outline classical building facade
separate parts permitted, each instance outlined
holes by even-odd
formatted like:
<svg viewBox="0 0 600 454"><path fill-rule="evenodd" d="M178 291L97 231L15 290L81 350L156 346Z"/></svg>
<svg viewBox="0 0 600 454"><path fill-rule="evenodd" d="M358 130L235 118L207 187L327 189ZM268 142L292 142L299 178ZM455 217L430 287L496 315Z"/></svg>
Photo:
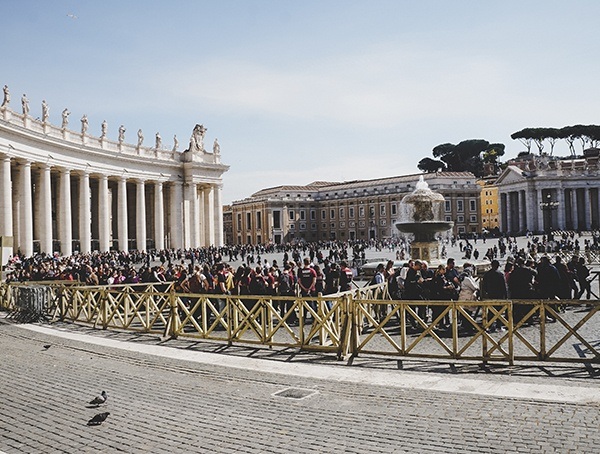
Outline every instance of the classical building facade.
<svg viewBox="0 0 600 454"><path fill-rule="evenodd" d="M498 188L496 185L497 176L490 176L479 179L477 182L481 187L481 197L480 201L481 205L481 221L482 229L490 231L499 228L499 217L498 194Z"/></svg>
<svg viewBox="0 0 600 454"><path fill-rule="evenodd" d="M373 238L382 239L400 236L394 224L399 221L399 205L403 197L414 190L420 174L344 182L314 182L305 186L287 185L264 189L243 200L232 202L233 237L235 244L272 242L277 244L299 240L309 241L330 240L364 240ZM473 174L466 172L438 172L424 175L429 187L445 197L445 219L454 222L453 234L480 232L480 188Z"/></svg>
<svg viewBox="0 0 600 454"><path fill-rule="evenodd" d="M81 130L69 129L68 109L63 110L63 121L60 128L48 122L48 106L42 102L42 119L34 119L29 113L29 101L23 96L21 113L11 109L9 89L5 86L4 101L0 109L0 236L4 245L11 243L13 248L28 256L37 251L69 255L76 251L140 250L221 245L223 241L221 190L223 173L229 168L221 163L220 150L216 140L212 152L205 151L203 141L206 128L196 124L188 150L179 153L176 138L172 149L164 149L160 135L156 134L153 146L143 146L143 133L138 130L136 146L125 142L125 128L120 126L118 142L107 139L107 122L102 123L100 138L88 134L88 121L85 115L81 118Z"/></svg>
<svg viewBox="0 0 600 454"><path fill-rule="evenodd" d="M495 182L498 188L501 225L501 231L511 234L517 234L529 231L541 233L551 230L583 230L598 229L600 225L600 162L598 150L586 150L585 156L578 158L554 158L546 156L538 157L531 156L509 162L508 166Z"/></svg>

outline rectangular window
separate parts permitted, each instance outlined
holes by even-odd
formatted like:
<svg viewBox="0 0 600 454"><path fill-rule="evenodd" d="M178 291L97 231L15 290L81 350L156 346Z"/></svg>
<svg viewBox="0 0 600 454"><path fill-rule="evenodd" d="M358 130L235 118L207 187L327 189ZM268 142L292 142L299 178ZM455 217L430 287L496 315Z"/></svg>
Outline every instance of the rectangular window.
<svg viewBox="0 0 600 454"><path fill-rule="evenodd" d="M313 209L311 209L310 212L310 218L312 221L316 220L316 211Z"/></svg>
<svg viewBox="0 0 600 454"><path fill-rule="evenodd" d="M281 227L281 212L279 211L273 211L273 227L276 229L280 229Z"/></svg>
<svg viewBox="0 0 600 454"><path fill-rule="evenodd" d="M322 210L322 220L325 220L326 218L326 210Z"/></svg>
<svg viewBox="0 0 600 454"><path fill-rule="evenodd" d="M251 212L250 214L249 212L245 214L247 214L246 224L246 229L251 229L252 227Z"/></svg>
<svg viewBox="0 0 600 454"><path fill-rule="evenodd" d="M354 218L354 209L355 208L351 207L349 209L349 216L350 218Z"/></svg>
<svg viewBox="0 0 600 454"><path fill-rule="evenodd" d="M448 200L446 200L445 203L445 212L450 212L451 210L451 202Z"/></svg>
<svg viewBox="0 0 600 454"><path fill-rule="evenodd" d="M256 212L256 228L258 229L262 229L262 213L260 212Z"/></svg>
<svg viewBox="0 0 600 454"><path fill-rule="evenodd" d="M471 216L470 217L470 222L472 223L476 223L477 221L477 216L473 215Z"/></svg>
<svg viewBox="0 0 600 454"><path fill-rule="evenodd" d="M339 217L340 219L344 219L345 217L345 211L343 207L339 209Z"/></svg>
<svg viewBox="0 0 600 454"><path fill-rule="evenodd" d="M457 200L457 211L459 212L463 212L464 210L464 202L461 200Z"/></svg>
<svg viewBox="0 0 600 454"><path fill-rule="evenodd" d="M391 207L391 211L392 215L396 215L397 213L397 206L396 204L392 204Z"/></svg>
<svg viewBox="0 0 600 454"><path fill-rule="evenodd" d="M332 209L330 211L330 217L331 219L335 219L335 211L336 210Z"/></svg>
<svg viewBox="0 0 600 454"><path fill-rule="evenodd" d="M362 207L359 207L359 217L365 217L365 211L364 206L360 206Z"/></svg>
<svg viewBox="0 0 600 454"><path fill-rule="evenodd" d="M476 202L475 200L471 200L469 201L470 205L470 211L476 211Z"/></svg>
<svg viewBox="0 0 600 454"><path fill-rule="evenodd" d="M374 206L370 206L369 209L370 217L374 217L375 215L375 208Z"/></svg>
<svg viewBox="0 0 600 454"><path fill-rule="evenodd" d="M242 215L243 214L239 213L237 215L237 227L238 231L242 230ZM241 244L241 239L240 237L240 243L238 244Z"/></svg>
<svg viewBox="0 0 600 454"><path fill-rule="evenodd" d="M458 216L457 218L457 222L460 223L464 223L464 216Z"/></svg>
<svg viewBox="0 0 600 454"><path fill-rule="evenodd" d="M306 219L306 215L305 210L300 210L300 220L304 220Z"/></svg>
<svg viewBox="0 0 600 454"><path fill-rule="evenodd" d="M289 220L294 220L294 212L293 210L289 210Z"/></svg>
<svg viewBox="0 0 600 454"><path fill-rule="evenodd" d="M381 205L380 208L380 214L381 216L385 216L386 214L386 207L385 205Z"/></svg>

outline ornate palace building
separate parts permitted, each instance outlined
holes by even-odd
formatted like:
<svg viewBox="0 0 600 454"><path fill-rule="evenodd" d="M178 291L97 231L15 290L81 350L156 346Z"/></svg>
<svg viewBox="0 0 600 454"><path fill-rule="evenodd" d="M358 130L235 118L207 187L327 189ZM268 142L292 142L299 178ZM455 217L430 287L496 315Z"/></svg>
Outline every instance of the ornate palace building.
<svg viewBox="0 0 600 454"><path fill-rule="evenodd" d="M400 232L394 227L399 217L399 204L403 197L414 190L420 174L369 180L361 180L338 183L317 181L305 186L285 185L261 190L246 199L232 203L232 231L235 244L273 242L277 244L300 240L310 241L327 240L350 240L383 239L399 236ZM474 175L467 172L441 172L423 174L431 189L445 196L445 217L447 221L454 221L454 234L480 232L480 188Z"/></svg>
<svg viewBox="0 0 600 454"><path fill-rule="evenodd" d="M501 231L510 234L519 234L527 231L538 232L547 232L551 230L577 230L582 231L600 228L600 162L598 149L585 150L584 157L574 158L559 158L546 156L538 157L529 156L516 160L510 161L508 166L496 181L500 204Z"/></svg>
<svg viewBox="0 0 600 454"><path fill-rule="evenodd" d="M77 132L69 127L69 112L65 108L61 127L48 123L48 105L42 101L42 116L35 120L29 113L29 102L24 94L21 100L22 112L17 112L11 108L9 90L4 86L4 102L0 108L0 236L5 249L10 246L28 256L37 251L69 255L76 251L140 250L221 245L223 241L221 190L223 173L229 168L221 163L219 144L215 141L212 152L205 150L203 141L206 130L201 124L195 126L188 150L179 153L176 137L172 149L163 148L161 136L156 134L153 146L144 146L142 130L137 132L137 145L125 143L125 128L120 126L118 142L107 139L107 124L103 121L100 138L89 135L87 115L81 118L81 128Z"/></svg>

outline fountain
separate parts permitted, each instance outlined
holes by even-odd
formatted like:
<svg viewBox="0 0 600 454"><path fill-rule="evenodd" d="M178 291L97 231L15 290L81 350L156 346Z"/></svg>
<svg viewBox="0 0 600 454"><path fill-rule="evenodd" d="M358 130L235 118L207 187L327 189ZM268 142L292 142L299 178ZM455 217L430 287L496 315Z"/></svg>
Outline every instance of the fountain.
<svg viewBox="0 0 600 454"><path fill-rule="evenodd" d="M401 232L414 234L414 239L411 244L411 258L428 261L428 263L437 262L440 258L436 234L451 229L454 223L444 221L444 210L445 200L442 195L431 190L421 175L414 191L403 198L400 204L399 214L401 221L395 225Z"/></svg>

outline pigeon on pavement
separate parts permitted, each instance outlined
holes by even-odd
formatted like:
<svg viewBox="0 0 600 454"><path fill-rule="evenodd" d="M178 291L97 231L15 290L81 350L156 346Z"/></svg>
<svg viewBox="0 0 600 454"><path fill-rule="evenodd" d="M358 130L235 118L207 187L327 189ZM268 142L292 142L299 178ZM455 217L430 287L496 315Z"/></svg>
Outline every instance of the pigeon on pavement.
<svg viewBox="0 0 600 454"><path fill-rule="evenodd" d="M107 418L110 414L109 412L104 412L102 413L96 414L95 416L88 421L87 425L89 426L93 426L102 424Z"/></svg>
<svg viewBox="0 0 600 454"><path fill-rule="evenodd" d="M108 394L105 392L107 391L102 391L100 395L96 397L88 403L91 405L99 406L100 405L105 403L108 397Z"/></svg>
<svg viewBox="0 0 600 454"><path fill-rule="evenodd" d="M47 345L43 345L43 348L47 350L48 349L51 347L51 344L45 344Z"/></svg>

